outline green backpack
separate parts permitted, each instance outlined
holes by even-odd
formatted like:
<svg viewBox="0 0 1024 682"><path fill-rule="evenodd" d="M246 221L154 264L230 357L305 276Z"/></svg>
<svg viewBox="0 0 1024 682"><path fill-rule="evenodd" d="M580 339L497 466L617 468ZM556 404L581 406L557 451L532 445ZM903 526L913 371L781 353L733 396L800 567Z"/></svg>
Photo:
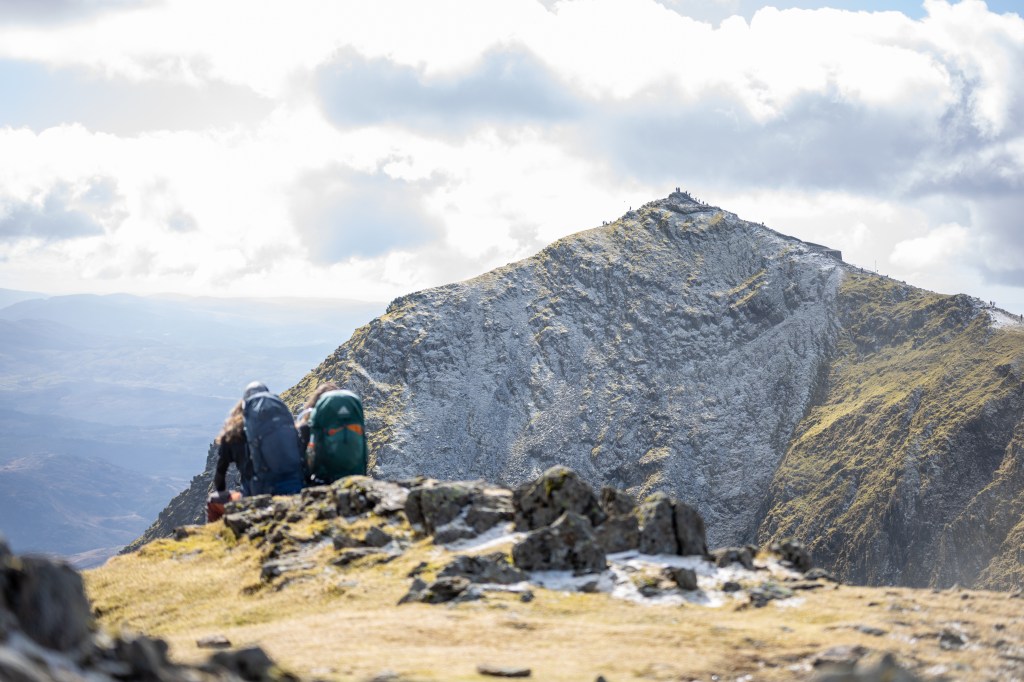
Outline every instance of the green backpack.
<svg viewBox="0 0 1024 682"><path fill-rule="evenodd" d="M361 399L349 390L335 390L322 394L314 407L309 420L311 439L310 443L312 454L309 464L313 477L320 482L329 483L348 475L365 475L367 470L367 448L364 426L364 414Z"/></svg>

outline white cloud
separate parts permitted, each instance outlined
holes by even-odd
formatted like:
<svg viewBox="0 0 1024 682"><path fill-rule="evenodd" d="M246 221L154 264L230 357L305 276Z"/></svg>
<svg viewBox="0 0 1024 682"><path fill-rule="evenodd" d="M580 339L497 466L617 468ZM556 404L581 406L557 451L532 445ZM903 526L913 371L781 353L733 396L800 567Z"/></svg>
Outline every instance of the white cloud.
<svg viewBox="0 0 1024 682"><path fill-rule="evenodd" d="M913 270L925 270L945 267L962 258L971 246L971 232L963 226L954 224L936 226L923 236L902 240L896 244L889 259L896 266Z"/></svg>
<svg viewBox="0 0 1024 682"><path fill-rule="evenodd" d="M24 213L50 196L68 198L67 210L48 213L51 238L30 240L16 228L0 246L0 286L54 290L119 290L268 295L332 291L353 298L380 299L471 275L521 257L564 234L598 225L681 184L711 202L794 236L840 248L851 262L956 290L958 281L980 295L998 281L1002 296L1024 284L1024 260L1012 222L1024 175L1024 19L987 12L980 0L928 0L923 21L895 12L777 9L744 0L719 1L716 17L727 7L743 14L716 25L684 16L690 0L495 0L382 0L372 3L323 0L254 4L236 0L169 0L60 21L0 25L0 83L28 62L60 71L39 81L35 109L0 103L0 183L4 204ZM76 199L95 178L109 178L118 190L113 208ZM70 82L77 98L65 109L43 95ZM339 257L350 239L367 239L348 257Z"/></svg>

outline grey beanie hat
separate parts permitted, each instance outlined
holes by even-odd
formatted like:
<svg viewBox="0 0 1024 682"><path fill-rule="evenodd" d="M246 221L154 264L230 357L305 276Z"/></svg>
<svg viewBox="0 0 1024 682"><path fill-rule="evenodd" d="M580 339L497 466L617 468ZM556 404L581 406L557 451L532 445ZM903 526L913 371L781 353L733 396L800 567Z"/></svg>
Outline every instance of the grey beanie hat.
<svg viewBox="0 0 1024 682"><path fill-rule="evenodd" d="M243 400L246 400L253 395L262 392L270 392L266 385L259 381L253 381L246 386L243 395Z"/></svg>

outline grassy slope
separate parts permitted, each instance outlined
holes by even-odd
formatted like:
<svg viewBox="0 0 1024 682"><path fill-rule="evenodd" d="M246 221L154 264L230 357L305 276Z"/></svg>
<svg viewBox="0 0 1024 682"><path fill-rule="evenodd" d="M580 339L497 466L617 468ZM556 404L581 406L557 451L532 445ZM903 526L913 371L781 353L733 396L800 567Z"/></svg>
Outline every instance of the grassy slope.
<svg viewBox="0 0 1024 682"><path fill-rule="evenodd" d="M850 274L839 295L845 332L828 378L825 399L802 421L772 484L769 510L759 534L761 540L794 536L807 540L814 554L847 578L876 584L894 582L923 585L936 580L932 565L937 548L952 529L947 528L1000 473L1013 468L1021 445L1022 367L1024 360L1024 333L993 328L967 297L937 295L873 275ZM998 531L973 551L991 555L1003 540ZM978 576L979 566L955 576L964 582ZM961 524L960 533L975 533L976 526ZM1002 535L1020 519L1020 509L1011 524L1003 523ZM956 560L953 551L944 558Z"/></svg>
<svg viewBox="0 0 1024 682"><path fill-rule="evenodd" d="M890 651L918 671L953 672L958 679L988 679L1004 675L1015 663L999 656L1024 641L1024 603L999 593L831 587L764 608L639 605L600 594L566 593L536 589L536 599L524 604L515 595L489 593L485 600L451 606L395 605L410 584L406 574L422 560L437 569L448 553L424 541L390 563L357 562L342 569L328 565L333 549L322 549L316 567L268 585L259 578L259 551L244 540L238 542L217 522L182 541L158 540L132 555L117 557L102 568L86 573L87 588L104 628L143 631L166 638L178 660L199 661L208 655L194 644L199 637L220 632L236 645L261 644L283 667L303 675L333 680L361 680L390 669L409 679L481 680L475 665L482 663L531 667L534 679L577 681L604 675L608 680L731 679L751 673L758 681L809 678L811 658L832 645L863 645L876 654ZM940 648L939 633L952 627L971 643L960 651ZM886 633L876 637L856 629L860 626L879 628ZM294 527L295 534L315 531Z"/></svg>

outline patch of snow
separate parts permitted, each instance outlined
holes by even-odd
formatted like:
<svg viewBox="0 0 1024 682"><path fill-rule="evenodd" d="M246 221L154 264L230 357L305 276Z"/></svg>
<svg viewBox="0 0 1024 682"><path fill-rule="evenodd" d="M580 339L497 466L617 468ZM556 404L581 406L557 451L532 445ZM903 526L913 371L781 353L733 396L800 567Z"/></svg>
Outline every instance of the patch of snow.
<svg viewBox="0 0 1024 682"><path fill-rule="evenodd" d="M590 591L611 592L614 586L614 580L609 571L598 574L590 574L576 575L571 571L535 571L530 573L530 581L546 589L564 591L581 591L585 586L596 583L596 589Z"/></svg>
<svg viewBox="0 0 1024 682"><path fill-rule="evenodd" d="M994 308L988 308L987 311L993 327L999 329L1011 327L1024 327L1024 321L1020 316L1011 314L1003 310Z"/></svg>
<svg viewBox="0 0 1024 682"><path fill-rule="evenodd" d="M740 601L746 597L747 591L726 592L722 589L726 582L737 582L749 587L799 577L799 573L771 558L766 564L757 564L753 572L735 563L722 568L699 556L645 555L635 551L628 551L607 556L609 569L600 574L575 575L570 571L536 571L531 573L529 581L547 589L563 591L594 591L606 593L613 597L647 605L674 605L689 604L714 608ZM630 576L645 571L655 572L667 567L689 568L697 575L698 589L694 591L668 590L649 596L643 595ZM804 604L804 598L790 598L772 601L782 608L793 608Z"/></svg>
<svg viewBox="0 0 1024 682"><path fill-rule="evenodd" d="M513 531L514 524L510 523L497 525L475 537L462 539L441 545L446 549L453 551L483 551L509 543L515 543L525 537L525 533Z"/></svg>

